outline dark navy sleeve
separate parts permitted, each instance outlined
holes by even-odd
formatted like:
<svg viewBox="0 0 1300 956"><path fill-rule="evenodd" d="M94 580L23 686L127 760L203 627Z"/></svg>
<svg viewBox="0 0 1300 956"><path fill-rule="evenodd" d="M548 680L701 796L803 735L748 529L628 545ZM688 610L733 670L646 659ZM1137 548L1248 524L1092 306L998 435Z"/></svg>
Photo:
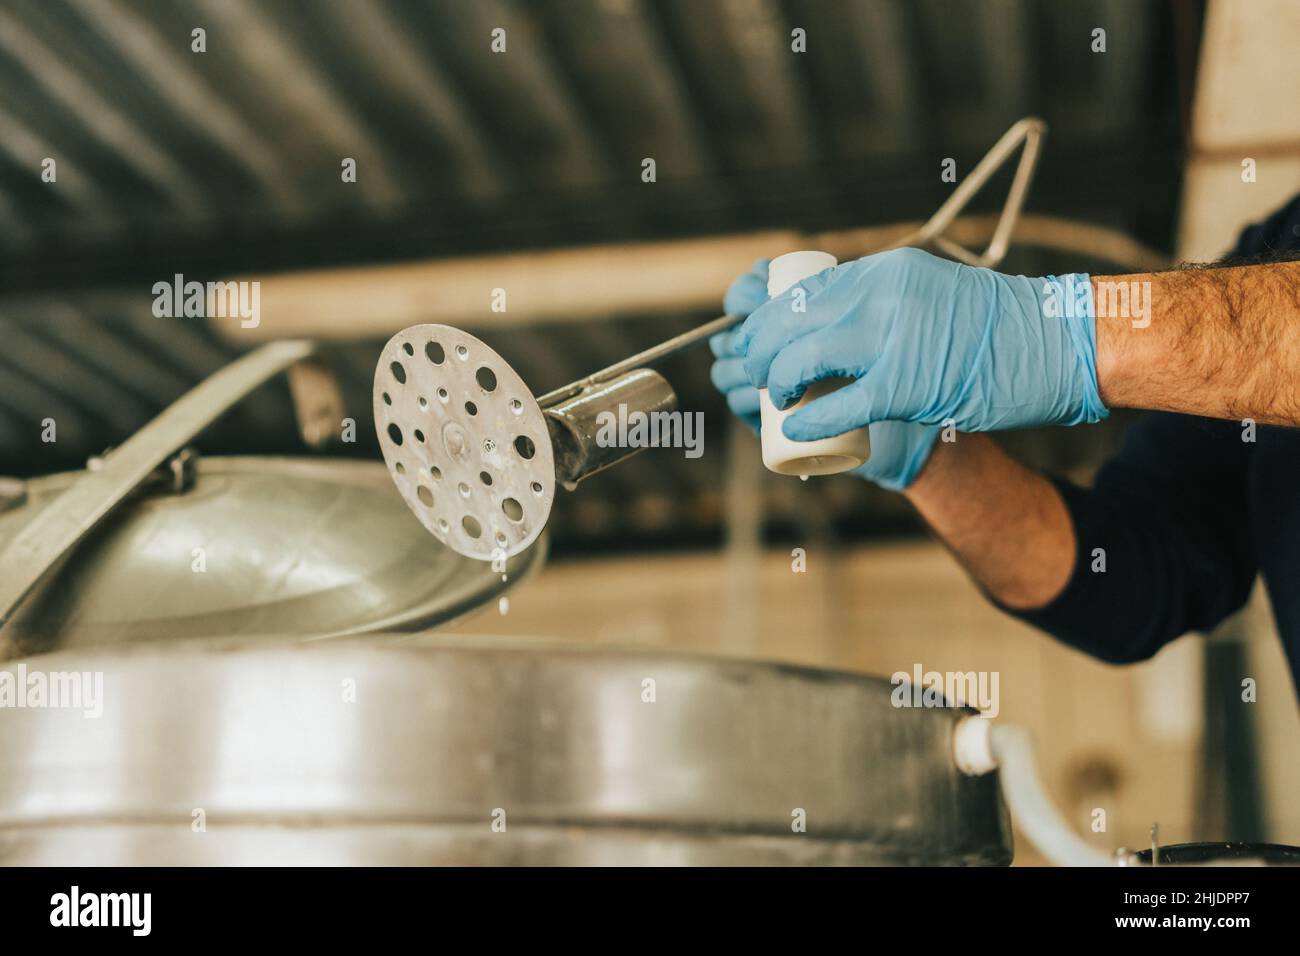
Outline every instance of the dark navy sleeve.
<svg viewBox="0 0 1300 956"><path fill-rule="evenodd" d="M1228 261L1245 259L1254 260L1265 259L1277 253L1291 253L1300 248L1300 194L1261 223L1246 227L1239 236L1236 247L1227 257Z"/></svg>
<svg viewBox="0 0 1300 956"><path fill-rule="evenodd" d="M1153 412L1128 429L1122 450L1102 467L1090 491L1054 478L1070 514L1078 543L1074 571L1062 592L1047 606L1029 611L1003 610L1100 659L1118 663L1145 659L1188 630L1209 630L1246 602L1258 569L1248 519L1246 468L1249 444L1243 441L1243 423ZM1243 230L1228 260L1259 259L1300 249L1300 200L1299 196L1264 221Z"/></svg>
<svg viewBox="0 0 1300 956"><path fill-rule="evenodd" d="M1209 630L1247 601L1256 573L1246 498L1246 448L1240 423L1153 412L1128 429L1122 450L1102 467L1090 491L1059 479L1055 482L1069 510L1077 541L1074 571L1062 592L1047 606L1029 611L1003 610L1106 662L1123 663L1145 659L1188 630Z"/></svg>

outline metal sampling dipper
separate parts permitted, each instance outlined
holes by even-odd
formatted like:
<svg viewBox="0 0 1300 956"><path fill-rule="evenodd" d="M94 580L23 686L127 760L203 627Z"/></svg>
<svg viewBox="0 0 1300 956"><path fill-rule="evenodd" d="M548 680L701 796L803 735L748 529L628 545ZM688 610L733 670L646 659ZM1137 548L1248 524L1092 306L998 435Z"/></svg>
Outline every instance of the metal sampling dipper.
<svg viewBox="0 0 1300 956"><path fill-rule="evenodd" d="M557 484L572 490L579 481L641 450L598 442L602 413L667 413L677 409L677 394L661 374L645 366L690 347L741 321L737 316L723 316L537 398L523 380L498 353L474 336L450 326L430 324L410 327L391 338L381 353L375 376L373 416L386 465L406 503L429 531L460 554L489 561L517 555L535 540L549 517Z"/></svg>
<svg viewBox="0 0 1300 956"><path fill-rule="evenodd" d="M440 324L414 325L394 335L383 348L375 373L373 400L376 429L387 468L409 508L436 538L461 555L488 561L504 560L526 549L540 535L550 513L557 484L572 490L580 480L639 451L597 441L602 413L662 413L676 410L677 395L662 375L645 366L697 344L741 321L737 316L722 316L540 397L534 397L524 380L493 349L466 331ZM973 265L994 266L1004 257L1032 176L1046 124L1029 117L1011 127L923 226L889 246L930 246L944 254ZM992 239L984 253L974 253L943 236L962 208L1023 142L1024 148Z"/></svg>

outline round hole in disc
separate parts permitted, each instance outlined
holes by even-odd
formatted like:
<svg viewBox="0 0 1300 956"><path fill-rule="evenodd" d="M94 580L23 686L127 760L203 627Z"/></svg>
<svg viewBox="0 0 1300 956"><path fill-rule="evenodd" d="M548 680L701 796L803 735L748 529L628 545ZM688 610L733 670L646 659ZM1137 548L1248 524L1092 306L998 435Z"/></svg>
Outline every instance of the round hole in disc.
<svg viewBox="0 0 1300 956"><path fill-rule="evenodd" d="M536 447L532 439L525 435L519 435L514 441L514 446L518 454L525 460L531 460L534 456L536 452Z"/></svg>
<svg viewBox="0 0 1300 956"><path fill-rule="evenodd" d="M431 341L425 345L426 355L433 364L442 364L445 360L445 351L442 345L435 341Z"/></svg>
<svg viewBox="0 0 1300 956"><path fill-rule="evenodd" d="M512 412L517 415L522 414L523 408L522 402L518 399L512 399L509 406Z"/></svg>
<svg viewBox="0 0 1300 956"><path fill-rule="evenodd" d="M499 545L504 546L507 544L508 540L505 534L501 531L497 531L495 538Z"/></svg>
<svg viewBox="0 0 1300 956"><path fill-rule="evenodd" d="M423 396L419 396L418 401L419 407L422 409L428 409L428 404L427 399Z"/></svg>
<svg viewBox="0 0 1300 956"><path fill-rule="evenodd" d="M382 392L382 398L385 404L391 406L392 402L391 396L386 392Z"/></svg>
<svg viewBox="0 0 1300 956"><path fill-rule="evenodd" d="M479 476L484 485L491 486L493 482L492 476L487 471L482 471Z"/></svg>
<svg viewBox="0 0 1300 956"><path fill-rule="evenodd" d="M480 537L482 532L481 526L477 519L470 515L465 515L462 519L462 526L467 534L472 538L476 539Z"/></svg>
<svg viewBox="0 0 1300 956"><path fill-rule="evenodd" d="M404 465L400 462L395 462L395 470L398 475L404 475L406 470Z"/></svg>
<svg viewBox="0 0 1300 956"><path fill-rule="evenodd" d="M458 358L462 360L466 359L468 356L468 349L464 344L456 346L456 353Z"/></svg>
<svg viewBox="0 0 1300 956"><path fill-rule="evenodd" d="M491 369L486 366L482 366L477 369L475 377L477 382L484 391L491 392L495 390L497 386L497 379L495 374Z"/></svg>
<svg viewBox="0 0 1300 956"><path fill-rule="evenodd" d="M414 356L414 350L413 346L409 343L404 343L403 348L404 352L409 356Z"/></svg>
<svg viewBox="0 0 1300 956"><path fill-rule="evenodd" d="M445 388L439 388L437 394L440 401L444 403L448 401L449 394Z"/></svg>
<svg viewBox="0 0 1300 956"><path fill-rule="evenodd" d="M538 481L533 481L531 484L531 489L535 494L540 495L543 493L543 487Z"/></svg>
<svg viewBox="0 0 1300 956"><path fill-rule="evenodd" d="M401 430L395 423L390 423L387 428L387 432L390 439L396 445L402 445L404 440Z"/></svg>
<svg viewBox="0 0 1300 956"><path fill-rule="evenodd" d="M431 467L430 471L432 476L436 480L442 480L442 473L440 468L436 465Z"/></svg>
<svg viewBox="0 0 1300 956"><path fill-rule="evenodd" d="M421 429L415 429L414 432L414 436L418 442L423 443L425 442L425 436Z"/></svg>
<svg viewBox="0 0 1300 956"><path fill-rule="evenodd" d="M471 401L467 401L464 406L467 413L472 416L476 415L478 410L476 404Z"/></svg>
<svg viewBox="0 0 1300 956"><path fill-rule="evenodd" d="M502 503L502 510L511 521L518 522L522 520L523 516L523 510L521 505L515 498L505 498Z"/></svg>
<svg viewBox="0 0 1300 956"><path fill-rule="evenodd" d="M448 531L449 526L447 521L443 518L439 518L438 521L439 528L444 532Z"/></svg>
<svg viewBox="0 0 1300 956"><path fill-rule="evenodd" d="M430 490L424 485L417 486L417 495L422 504L428 507L432 508L434 503L434 499Z"/></svg>
<svg viewBox="0 0 1300 956"><path fill-rule="evenodd" d="M471 493L470 487L466 483L462 482L458 484L458 488L462 497L468 498Z"/></svg>
<svg viewBox="0 0 1300 956"><path fill-rule="evenodd" d="M403 365L399 361L395 361L390 364L390 371L399 384L405 384L406 380L406 371Z"/></svg>

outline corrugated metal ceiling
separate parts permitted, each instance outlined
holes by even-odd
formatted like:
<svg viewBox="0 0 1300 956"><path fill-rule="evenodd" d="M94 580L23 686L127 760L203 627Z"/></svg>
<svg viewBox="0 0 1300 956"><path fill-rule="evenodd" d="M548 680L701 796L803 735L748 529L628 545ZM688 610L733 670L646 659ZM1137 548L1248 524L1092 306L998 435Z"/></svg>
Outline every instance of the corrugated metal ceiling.
<svg viewBox="0 0 1300 956"><path fill-rule="evenodd" d="M486 250L703 234L771 226L829 228L923 217L947 195L937 162L950 154L967 168L1012 121L1031 111L1047 118L1052 134L1029 208L1106 221L1167 249L1177 191L1181 144L1178 79L1197 18L1197 5L1100 0L1094 2L901 0L551 0L334 0L314 2L92 0L6 0L0 6L0 472L39 473L72 466L124 437L172 398L234 354L193 321L153 319L148 290L159 279L444 255ZM701 317L679 317L525 332L498 347L539 390L592 370ZM691 470L658 457L618 468L583 489L584 507L619 513L639 494L686 503L659 525L670 540L692 521L713 528L722 456ZM207 451L269 451L295 448L282 388L269 390L204 440ZM704 409L716 441L726 417L706 384L707 357L694 354L669 371L687 408ZM364 420L375 342L340 357L349 398ZM39 421L49 416L62 423L56 447L39 442ZM1108 29L1107 53L1089 53L1090 30ZM806 29L808 53L791 55L790 30ZM357 183L340 181L343 157L357 159ZM640 182L644 157L656 159L658 183ZM58 160L57 184L40 179L45 157ZM191 30L206 29L207 52L191 52ZM858 511L867 492L854 485L843 504ZM489 49L494 28L506 29L506 53ZM1078 447L1047 457L1059 462L1079 459Z"/></svg>

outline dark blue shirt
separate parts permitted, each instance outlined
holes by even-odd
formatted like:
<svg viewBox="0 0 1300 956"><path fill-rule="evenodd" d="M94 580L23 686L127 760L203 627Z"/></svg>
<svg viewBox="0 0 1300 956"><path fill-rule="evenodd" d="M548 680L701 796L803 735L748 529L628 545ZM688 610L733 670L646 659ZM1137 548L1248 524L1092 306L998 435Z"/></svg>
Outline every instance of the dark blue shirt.
<svg viewBox="0 0 1300 956"><path fill-rule="evenodd" d="M1150 412L1128 430L1121 451L1103 465L1090 491L1056 480L1071 515L1078 540L1074 574L1058 597L1042 609L1011 614L1094 656L1116 663L1143 660L1188 630L1208 631L1246 602L1257 574L1263 576L1293 677L1300 675L1300 430L1258 425L1252 443L1244 423ZM1265 222L1245 229L1230 259L1260 257L1300 248L1300 201L1300 196ZM1095 572L1097 549L1104 551L1105 572Z"/></svg>

